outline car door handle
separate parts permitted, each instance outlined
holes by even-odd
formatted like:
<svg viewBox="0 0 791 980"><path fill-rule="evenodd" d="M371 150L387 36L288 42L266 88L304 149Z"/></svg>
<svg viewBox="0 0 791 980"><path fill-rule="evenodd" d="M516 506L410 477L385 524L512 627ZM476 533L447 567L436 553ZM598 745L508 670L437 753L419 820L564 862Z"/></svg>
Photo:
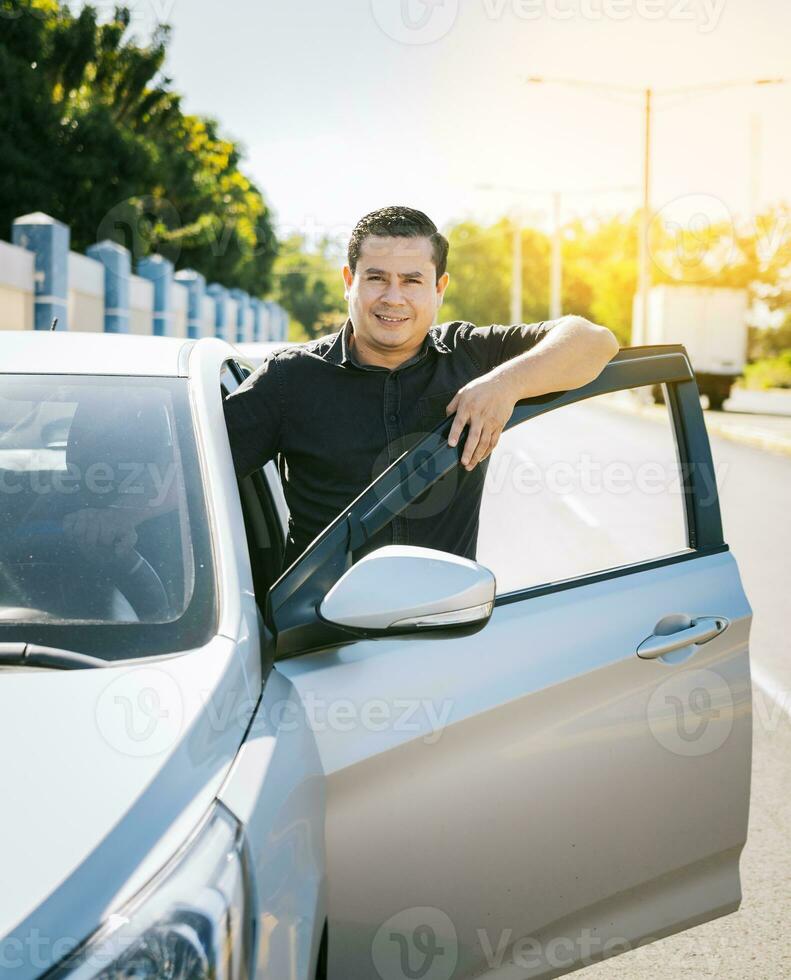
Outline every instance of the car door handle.
<svg viewBox="0 0 791 980"><path fill-rule="evenodd" d="M653 659L687 646L705 643L725 630L729 622L723 617L701 617L694 620L690 626L673 633L665 635L652 634L637 647L637 655L643 659Z"/></svg>

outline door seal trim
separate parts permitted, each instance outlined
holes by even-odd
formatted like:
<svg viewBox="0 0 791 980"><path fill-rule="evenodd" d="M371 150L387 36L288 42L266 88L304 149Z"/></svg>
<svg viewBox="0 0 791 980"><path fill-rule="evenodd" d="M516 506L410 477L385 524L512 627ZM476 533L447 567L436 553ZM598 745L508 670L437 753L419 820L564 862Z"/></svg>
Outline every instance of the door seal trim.
<svg viewBox="0 0 791 980"><path fill-rule="evenodd" d="M656 559L624 565L594 573L550 583L545 583L496 596L495 607L584 586L622 577L626 575L681 563L731 551L726 543L705 549L685 551L676 553Z"/></svg>

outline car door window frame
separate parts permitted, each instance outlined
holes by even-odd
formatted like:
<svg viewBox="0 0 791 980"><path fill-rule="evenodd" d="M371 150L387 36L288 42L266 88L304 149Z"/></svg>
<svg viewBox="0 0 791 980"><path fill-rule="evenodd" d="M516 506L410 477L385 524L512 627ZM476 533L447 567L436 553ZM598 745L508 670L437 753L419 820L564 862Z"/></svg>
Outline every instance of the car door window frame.
<svg viewBox="0 0 791 980"><path fill-rule="evenodd" d="M505 429L510 429L546 412L599 395L655 384L664 385L675 436L689 550L503 594L496 599L495 606L640 571L728 550L722 527L713 463L694 373L685 350L682 345L658 345L623 349L608 363L596 379L581 388L548 394L518 402ZM347 641L369 634L344 628L320 619L318 603L352 563L350 555L459 463L464 441L452 448L446 443L452 420L451 416L398 459L319 535L303 555L271 586L267 602L266 621L276 638L278 660L317 648Z"/></svg>
<svg viewBox="0 0 791 980"><path fill-rule="evenodd" d="M285 536L279 519L275 502L263 471L259 470L237 482L246 532L249 557L257 602L263 614L269 589L279 576L286 545ZM252 373L253 368L235 360L227 360L221 367L220 379L223 396L230 394ZM269 549L273 546L280 560L277 572L265 567L259 552Z"/></svg>

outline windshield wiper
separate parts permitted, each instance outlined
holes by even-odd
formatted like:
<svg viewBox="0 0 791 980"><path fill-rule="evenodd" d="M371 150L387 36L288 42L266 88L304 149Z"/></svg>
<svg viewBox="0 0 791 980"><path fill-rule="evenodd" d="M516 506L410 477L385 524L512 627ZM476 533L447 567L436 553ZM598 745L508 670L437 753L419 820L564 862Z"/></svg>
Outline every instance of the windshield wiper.
<svg viewBox="0 0 791 980"><path fill-rule="evenodd" d="M88 655L68 650L27 643L0 643L0 666L24 666L49 669L77 669L100 668L108 666L108 661Z"/></svg>

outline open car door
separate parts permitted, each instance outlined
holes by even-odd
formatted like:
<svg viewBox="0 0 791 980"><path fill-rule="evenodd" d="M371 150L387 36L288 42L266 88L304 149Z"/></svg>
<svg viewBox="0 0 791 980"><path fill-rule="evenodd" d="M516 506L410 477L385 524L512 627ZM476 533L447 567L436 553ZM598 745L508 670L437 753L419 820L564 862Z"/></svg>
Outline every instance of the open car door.
<svg viewBox="0 0 791 980"><path fill-rule="evenodd" d="M532 419L601 394L663 384L676 440L687 544L673 553L499 594L489 619L473 625L380 632L329 623L319 609L326 594L350 568L352 551L460 464L460 449L447 446L450 419L397 461L337 519L271 589L268 619L277 641L277 670L291 679L312 721L328 785L329 980L371 980L554 977L735 910L740 902L739 858L747 833L751 752L751 691L747 650L751 611L722 531L712 459L694 376L683 347L665 346L622 350L591 385L518 403L508 426L530 428ZM360 609L370 609L371 597L359 595Z"/></svg>

